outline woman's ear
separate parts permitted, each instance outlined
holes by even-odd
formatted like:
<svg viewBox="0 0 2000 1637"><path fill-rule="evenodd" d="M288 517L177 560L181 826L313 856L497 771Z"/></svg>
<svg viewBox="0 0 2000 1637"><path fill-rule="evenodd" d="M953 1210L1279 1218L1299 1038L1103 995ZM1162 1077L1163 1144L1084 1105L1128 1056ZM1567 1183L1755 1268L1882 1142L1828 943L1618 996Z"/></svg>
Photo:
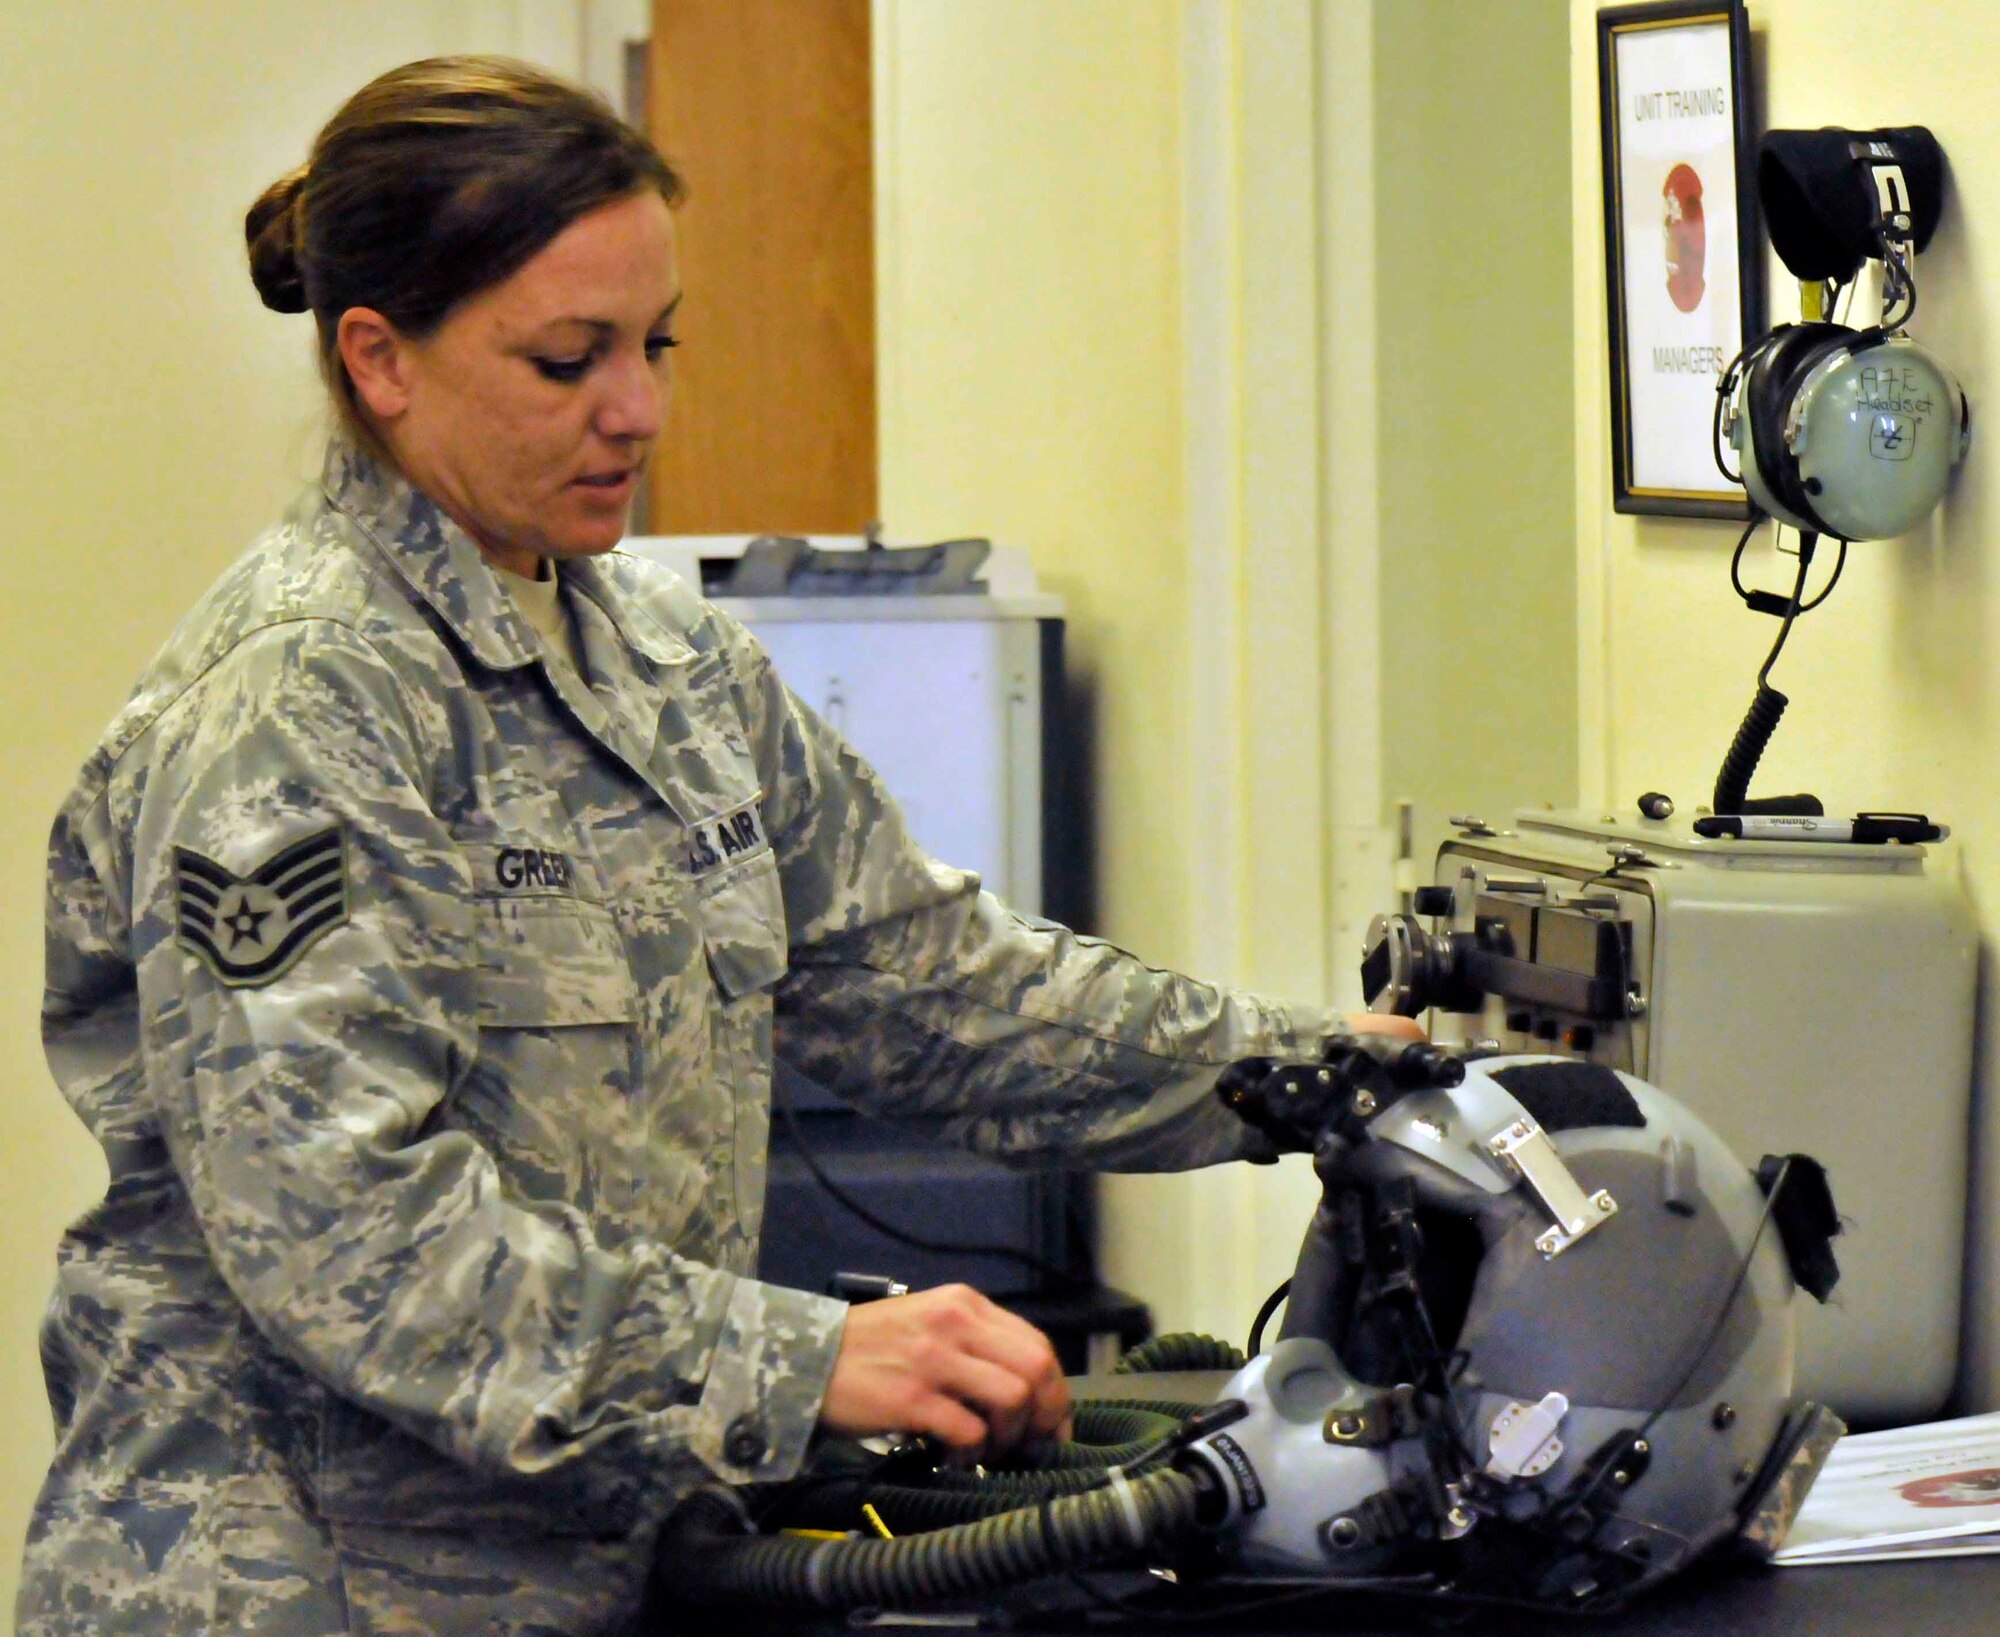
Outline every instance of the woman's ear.
<svg viewBox="0 0 2000 1637"><path fill-rule="evenodd" d="M372 308L347 308L338 321L336 340L339 355L360 405L378 422L390 424L409 409L411 356L408 342L388 319Z"/></svg>

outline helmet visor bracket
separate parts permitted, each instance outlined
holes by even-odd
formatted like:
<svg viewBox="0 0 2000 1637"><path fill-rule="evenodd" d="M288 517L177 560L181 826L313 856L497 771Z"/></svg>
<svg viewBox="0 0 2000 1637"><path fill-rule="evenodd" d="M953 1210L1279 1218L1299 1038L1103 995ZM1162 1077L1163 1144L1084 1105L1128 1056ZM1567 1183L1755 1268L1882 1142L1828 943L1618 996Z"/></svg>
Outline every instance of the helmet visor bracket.
<svg viewBox="0 0 2000 1637"><path fill-rule="evenodd" d="M1559 1256L1615 1215L1618 1206L1609 1192L1601 1189L1587 1196L1540 1125L1531 1117L1525 1115L1487 1140L1486 1150L1515 1173L1553 1218L1553 1225L1535 1243L1546 1259Z"/></svg>

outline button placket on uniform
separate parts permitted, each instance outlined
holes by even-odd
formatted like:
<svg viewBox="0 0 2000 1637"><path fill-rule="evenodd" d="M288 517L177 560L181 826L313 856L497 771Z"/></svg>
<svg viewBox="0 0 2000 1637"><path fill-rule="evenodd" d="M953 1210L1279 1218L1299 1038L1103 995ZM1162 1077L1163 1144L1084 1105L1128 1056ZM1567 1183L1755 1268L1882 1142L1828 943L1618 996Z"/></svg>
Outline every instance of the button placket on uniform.
<svg viewBox="0 0 2000 1637"><path fill-rule="evenodd" d="M785 971L786 946L782 905L761 810L762 786L726 661L720 653L707 653L670 675L653 759L654 773L684 817L678 863L698 920L714 996L710 1035L715 1070L726 1079L732 1139L725 1180L718 1165L717 1183L731 1191L734 1234L723 1259L740 1271L749 1271L760 1223L768 1133L771 988Z"/></svg>

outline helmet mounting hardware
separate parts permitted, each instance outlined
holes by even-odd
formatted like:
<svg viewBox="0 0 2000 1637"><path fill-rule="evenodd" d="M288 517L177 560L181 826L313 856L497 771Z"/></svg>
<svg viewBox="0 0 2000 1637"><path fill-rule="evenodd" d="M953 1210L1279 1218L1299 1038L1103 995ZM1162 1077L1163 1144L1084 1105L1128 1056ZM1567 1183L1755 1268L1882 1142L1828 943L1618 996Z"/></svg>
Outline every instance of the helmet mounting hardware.
<svg viewBox="0 0 2000 1637"><path fill-rule="evenodd" d="M1522 1117L1488 1139L1485 1149L1526 1183L1552 1217L1555 1224L1534 1242L1546 1260L1558 1257L1613 1216L1619 1207L1605 1189L1586 1195L1540 1125L1530 1117Z"/></svg>

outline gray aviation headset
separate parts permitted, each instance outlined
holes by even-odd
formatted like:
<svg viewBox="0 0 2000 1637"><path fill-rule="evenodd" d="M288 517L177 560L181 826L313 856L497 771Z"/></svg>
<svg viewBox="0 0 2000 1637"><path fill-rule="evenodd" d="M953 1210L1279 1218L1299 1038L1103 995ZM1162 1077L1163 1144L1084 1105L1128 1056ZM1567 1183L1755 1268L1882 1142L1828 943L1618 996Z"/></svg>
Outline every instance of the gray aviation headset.
<svg viewBox="0 0 2000 1637"><path fill-rule="evenodd" d="M1768 679L1796 618L1822 603L1840 577L1848 542L1894 538L1918 526L1940 502L1970 439L1968 402L1950 370L1904 332L1918 304L1911 264L1937 227L1942 205L1944 155L1928 129L1909 127L1860 132L1832 128L1768 132L1760 148L1758 190L1773 246L1801 283L1809 313L1833 313L1838 292L1871 259L1882 264L1882 313L1876 325L1858 330L1819 318L1781 326L1745 348L1718 379L1712 438L1716 464L1727 479L1744 484L1753 505L1732 560L1731 580L1748 607L1783 621L1758 675L1756 695L1718 773L1712 805L1716 814L1759 812L1818 814L1821 804L1812 795L1749 798L1749 782L1789 700ZM1799 531L1797 580L1789 597L1744 586L1739 570L1749 537L1766 516ZM1807 577L1821 536L1838 541L1840 555L1826 584L1807 600ZM1725 441L1737 451L1739 469L1732 471L1722 452Z"/></svg>
<svg viewBox="0 0 2000 1637"><path fill-rule="evenodd" d="M1917 305L1910 264L1936 228L1942 198L1943 154L1927 130L1911 127L1884 131L1775 131L1765 137L1759 161L1759 188L1775 249L1803 283L1837 287L1853 278L1866 258L1883 265L1883 315L1878 325L1858 330L1823 320L1780 326L1744 352L1718 382L1717 444L1727 441L1740 455L1740 478L1758 510L1805 533L1845 541L1892 538L1918 525L1940 501L1969 440L1969 411L1964 394L1947 366L1903 333Z"/></svg>
<svg viewBox="0 0 2000 1637"><path fill-rule="evenodd" d="M1859 331L1823 320L1782 326L1751 351L1738 373L1734 402L1725 413L1725 432L1742 459L1742 481L1759 510L1799 530L1849 542L1893 538L1919 525L1940 501L1970 438L1966 397L1947 368L1922 346L1885 326Z"/></svg>

